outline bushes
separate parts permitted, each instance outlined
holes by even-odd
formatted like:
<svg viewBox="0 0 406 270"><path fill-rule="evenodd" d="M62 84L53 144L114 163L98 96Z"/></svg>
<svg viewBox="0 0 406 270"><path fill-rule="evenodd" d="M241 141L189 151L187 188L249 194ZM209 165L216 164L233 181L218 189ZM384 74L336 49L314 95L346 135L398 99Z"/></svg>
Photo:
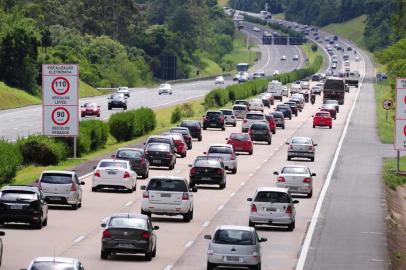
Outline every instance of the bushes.
<svg viewBox="0 0 406 270"><path fill-rule="evenodd" d="M171 123L176 123L181 120L182 116L182 112L180 107L178 105L172 113L171 116Z"/></svg>
<svg viewBox="0 0 406 270"><path fill-rule="evenodd" d="M40 135L33 135L26 138L17 141L17 145L23 158L22 162L25 165L31 164L42 165L46 166L49 165L53 165L57 164L61 161L67 159L69 153L67 145L64 142L55 140L55 139Z"/></svg>
<svg viewBox="0 0 406 270"><path fill-rule="evenodd" d="M156 125L156 118L155 114L151 109L147 108L138 108L140 109L124 112L116 113L111 116L108 123L111 135L118 141L123 141L130 140L136 137L141 136L155 129Z"/></svg>
<svg viewBox="0 0 406 270"><path fill-rule="evenodd" d="M192 105L188 103L185 103L180 106L177 106L171 115L171 123L176 123L178 122L184 117L188 118L194 116L195 113Z"/></svg>
<svg viewBox="0 0 406 270"><path fill-rule="evenodd" d="M3 140L0 140L0 185L11 183L12 179L15 177L18 167L21 165L22 159L21 153L16 145L9 143Z"/></svg>
<svg viewBox="0 0 406 270"><path fill-rule="evenodd" d="M83 154L98 150L104 147L107 142L108 136L108 124L100 120L89 120L85 121L80 121L80 132L79 136L77 140L77 153L79 156Z"/></svg>

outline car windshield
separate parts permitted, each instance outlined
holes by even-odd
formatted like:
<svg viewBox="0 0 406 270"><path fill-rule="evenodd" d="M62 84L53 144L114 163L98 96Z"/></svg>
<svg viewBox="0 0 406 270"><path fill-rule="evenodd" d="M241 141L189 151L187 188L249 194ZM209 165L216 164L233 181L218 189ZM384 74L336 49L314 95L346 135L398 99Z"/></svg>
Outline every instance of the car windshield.
<svg viewBox="0 0 406 270"><path fill-rule="evenodd" d="M164 179L155 178L151 179L148 185L147 190L163 191L182 192L187 192L188 188L185 182L185 181L173 179Z"/></svg>
<svg viewBox="0 0 406 270"><path fill-rule="evenodd" d="M37 200L37 194L33 192L15 191L3 191L2 193L1 191L0 199L4 201L32 201Z"/></svg>
<svg viewBox="0 0 406 270"><path fill-rule="evenodd" d="M285 104L281 105L283 104L281 104L277 106L277 109L288 109L291 107L289 105Z"/></svg>
<svg viewBox="0 0 406 270"><path fill-rule="evenodd" d="M254 243L254 235L252 232L244 230L230 229L224 230L226 229L221 229L216 231L214 238L214 243L218 244L235 245L253 245Z"/></svg>
<svg viewBox="0 0 406 270"><path fill-rule="evenodd" d="M226 115L233 115L233 111L231 110L222 110L223 114Z"/></svg>
<svg viewBox="0 0 406 270"><path fill-rule="evenodd" d="M332 105L337 104L338 104L338 101L334 100L328 100L324 103L327 104L334 104Z"/></svg>
<svg viewBox="0 0 406 270"><path fill-rule="evenodd" d="M85 102L84 107L89 108L96 108L97 106L97 104L95 103L86 103Z"/></svg>
<svg viewBox="0 0 406 270"><path fill-rule="evenodd" d="M246 106L235 106L234 105L233 110L241 110L246 111Z"/></svg>
<svg viewBox="0 0 406 270"><path fill-rule="evenodd" d="M246 117L246 119L253 120L262 120L264 119L264 115L260 114L247 114Z"/></svg>
<svg viewBox="0 0 406 270"><path fill-rule="evenodd" d="M116 156L118 158L122 158L135 159L141 157L142 157L143 153L141 150L119 150Z"/></svg>
<svg viewBox="0 0 406 270"><path fill-rule="evenodd" d="M183 121L181 124L182 127L188 127L199 126L199 122L197 121Z"/></svg>
<svg viewBox="0 0 406 270"><path fill-rule="evenodd" d="M76 268L72 263L54 262L34 262L30 269L33 270L76 270Z"/></svg>
<svg viewBox="0 0 406 270"><path fill-rule="evenodd" d="M268 125L264 124L252 124L251 127L251 129L258 130L267 130L269 129Z"/></svg>
<svg viewBox="0 0 406 270"><path fill-rule="evenodd" d="M273 112L272 114L274 118L283 118L283 117L282 113Z"/></svg>
<svg viewBox="0 0 406 270"><path fill-rule="evenodd" d="M163 151L161 152L169 151L170 149L169 144L162 143L160 144L148 144L147 150L150 151Z"/></svg>
<svg viewBox="0 0 406 270"><path fill-rule="evenodd" d="M230 139L235 140L245 141L250 139L249 135L245 133L234 133L230 135Z"/></svg>
<svg viewBox="0 0 406 270"><path fill-rule="evenodd" d="M199 159L195 161L194 166L197 167L206 167L217 168L221 168L220 160L212 159L205 160L203 159Z"/></svg>
<svg viewBox="0 0 406 270"><path fill-rule="evenodd" d="M71 174L55 173L44 173L42 176L41 181L42 183L57 184L71 184L72 182L72 176Z"/></svg>
<svg viewBox="0 0 406 270"><path fill-rule="evenodd" d="M242 100L237 100L236 99L235 104L241 104L245 105L248 104L248 101Z"/></svg>
<svg viewBox="0 0 406 270"><path fill-rule="evenodd" d="M206 116L211 117L220 117L222 113L220 112L208 112L207 111Z"/></svg>
<svg viewBox="0 0 406 270"><path fill-rule="evenodd" d="M180 133L185 135L189 135L190 133L188 129L172 128L170 129L170 133Z"/></svg>
<svg viewBox="0 0 406 270"><path fill-rule="evenodd" d="M288 194L284 192L266 191L261 191L257 193L257 194L254 201L258 202L262 202L281 203L289 203L290 201L289 195Z"/></svg>
<svg viewBox="0 0 406 270"><path fill-rule="evenodd" d="M122 99L122 95L115 94L114 96L114 93L111 97L111 99L116 100L118 100Z"/></svg>
<svg viewBox="0 0 406 270"><path fill-rule="evenodd" d="M317 113L316 116L319 117L330 117L330 114L328 113Z"/></svg>
<svg viewBox="0 0 406 270"><path fill-rule="evenodd" d="M216 146L212 146L212 148L211 146L208 152L211 153L228 154L232 154L233 152L233 150L229 147Z"/></svg>
<svg viewBox="0 0 406 270"><path fill-rule="evenodd" d="M292 144L299 144L312 145L312 143L311 139L303 138L296 138L292 140Z"/></svg>
<svg viewBox="0 0 406 270"><path fill-rule="evenodd" d="M109 223L109 227L114 227L129 228L133 228L146 230L147 228L147 220L145 219L130 217L114 217L110 219Z"/></svg>
<svg viewBox="0 0 406 270"><path fill-rule="evenodd" d="M304 167L284 167L281 172L283 174L308 174L308 169Z"/></svg>
<svg viewBox="0 0 406 270"><path fill-rule="evenodd" d="M127 163L123 162L115 161L101 161L98 167L100 168L109 167L113 167L122 168L126 169L127 167Z"/></svg>

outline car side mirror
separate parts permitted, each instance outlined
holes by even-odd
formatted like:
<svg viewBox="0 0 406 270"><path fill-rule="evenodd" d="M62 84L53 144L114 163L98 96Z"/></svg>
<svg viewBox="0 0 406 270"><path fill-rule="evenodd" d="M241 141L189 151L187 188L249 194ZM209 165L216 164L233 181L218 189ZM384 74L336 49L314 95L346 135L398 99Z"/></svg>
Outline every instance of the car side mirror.
<svg viewBox="0 0 406 270"><path fill-rule="evenodd" d="M80 185L85 185L85 183L86 182L82 181L81 180Z"/></svg>
<svg viewBox="0 0 406 270"><path fill-rule="evenodd" d="M146 190L146 186L144 185L142 185L141 188L141 190Z"/></svg>
<svg viewBox="0 0 406 270"><path fill-rule="evenodd" d="M280 174L276 171L272 174L277 175L278 175Z"/></svg>
<svg viewBox="0 0 406 270"><path fill-rule="evenodd" d="M98 166L93 166L93 170L95 170L97 167Z"/></svg>
<svg viewBox="0 0 406 270"><path fill-rule="evenodd" d="M111 154L111 158L115 158L115 157L114 153L112 156Z"/></svg>
<svg viewBox="0 0 406 270"><path fill-rule="evenodd" d="M146 145L146 142L142 143L145 145Z"/></svg>
<svg viewBox="0 0 406 270"><path fill-rule="evenodd" d="M259 242L266 242L267 240L267 238L265 237L261 237L259 240Z"/></svg>
<svg viewBox="0 0 406 270"><path fill-rule="evenodd" d="M207 155L207 152L203 152L204 155Z"/></svg>
<svg viewBox="0 0 406 270"><path fill-rule="evenodd" d="M316 176L316 173L312 173L311 176Z"/></svg>
<svg viewBox="0 0 406 270"><path fill-rule="evenodd" d="M204 239L211 240L212 239L211 235L206 235L205 234Z"/></svg>
<svg viewBox="0 0 406 270"><path fill-rule="evenodd" d="M37 179L36 178L35 183L39 183L39 179Z"/></svg>
<svg viewBox="0 0 406 270"><path fill-rule="evenodd" d="M193 164L188 164L188 167L192 168L193 166Z"/></svg>
<svg viewBox="0 0 406 270"><path fill-rule="evenodd" d="M252 202L252 198L247 198L247 200L248 202Z"/></svg>
<svg viewBox="0 0 406 270"><path fill-rule="evenodd" d="M317 146L317 144L312 144L315 146Z"/></svg>
<svg viewBox="0 0 406 270"><path fill-rule="evenodd" d="M4 231L0 231L0 236L5 236L5 232Z"/></svg>
<svg viewBox="0 0 406 270"><path fill-rule="evenodd" d="M228 140L228 138L225 138L225 140Z"/></svg>
<svg viewBox="0 0 406 270"><path fill-rule="evenodd" d="M160 227L158 226L153 226L153 230L159 230Z"/></svg>
<svg viewBox="0 0 406 270"><path fill-rule="evenodd" d="M285 142L286 146L287 145L291 144L289 142Z"/></svg>
<svg viewBox="0 0 406 270"><path fill-rule="evenodd" d="M190 189L190 191L195 193L196 192L198 191L196 187L194 187Z"/></svg>
<svg viewBox="0 0 406 270"><path fill-rule="evenodd" d="M298 200L294 200L293 203L294 204L298 204L300 202Z"/></svg>
<svg viewBox="0 0 406 270"><path fill-rule="evenodd" d="M314 115L311 116L314 118Z"/></svg>
<svg viewBox="0 0 406 270"><path fill-rule="evenodd" d="M101 226L103 228L107 227L106 226L106 223L102 223Z"/></svg>

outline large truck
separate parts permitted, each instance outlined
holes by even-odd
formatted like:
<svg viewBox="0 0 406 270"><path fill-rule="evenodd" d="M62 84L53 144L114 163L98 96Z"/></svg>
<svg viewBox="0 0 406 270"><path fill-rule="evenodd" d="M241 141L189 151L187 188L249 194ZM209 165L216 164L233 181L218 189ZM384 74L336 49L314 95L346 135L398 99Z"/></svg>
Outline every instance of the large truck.
<svg viewBox="0 0 406 270"><path fill-rule="evenodd" d="M353 86L358 87L360 76L359 72L357 71L351 71L349 72L345 72L344 76L345 80L345 83L349 85L349 86Z"/></svg>
<svg viewBox="0 0 406 270"><path fill-rule="evenodd" d="M344 104L344 99L346 88L347 87L343 78L333 77L329 77L324 84L323 97L323 103L327 100L337 100L340 106Z"/></svg>
<svg viewBox="0 0 406 270"><path fill-rule="evenodd" d="M276 80L272 80L272 81L268 83L267 93L271 93L275 100L278 99L281 101L282 101L283 95L283 90L282 83Z"/></svg>

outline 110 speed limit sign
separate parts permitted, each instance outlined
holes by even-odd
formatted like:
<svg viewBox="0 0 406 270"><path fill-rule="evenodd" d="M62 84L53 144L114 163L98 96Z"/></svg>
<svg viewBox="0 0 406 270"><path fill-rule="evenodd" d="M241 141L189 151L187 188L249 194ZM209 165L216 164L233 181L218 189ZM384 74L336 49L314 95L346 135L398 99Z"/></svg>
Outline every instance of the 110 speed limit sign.
<svg viewBox="0 0 406 270"><path fill-rule="evenodd" d="M42 68L43 118L43 134L50 136L61 136L65 137L70 136L78 136L78 79L79 73L77 65L61 64L50 64L48 65L43 65Z"/></svg>

